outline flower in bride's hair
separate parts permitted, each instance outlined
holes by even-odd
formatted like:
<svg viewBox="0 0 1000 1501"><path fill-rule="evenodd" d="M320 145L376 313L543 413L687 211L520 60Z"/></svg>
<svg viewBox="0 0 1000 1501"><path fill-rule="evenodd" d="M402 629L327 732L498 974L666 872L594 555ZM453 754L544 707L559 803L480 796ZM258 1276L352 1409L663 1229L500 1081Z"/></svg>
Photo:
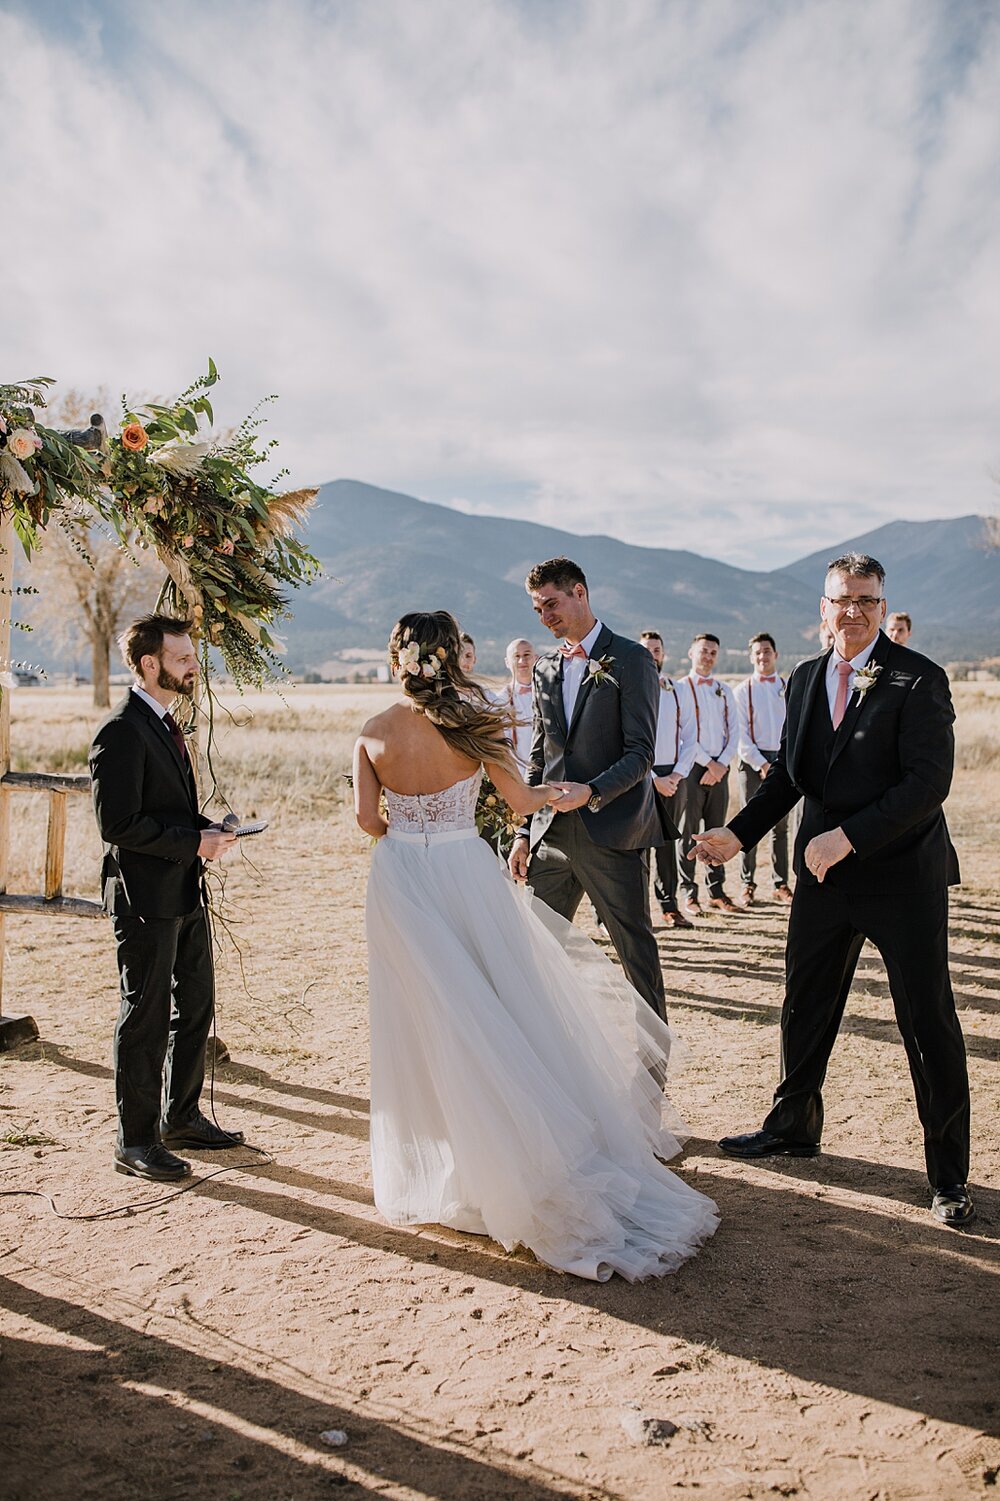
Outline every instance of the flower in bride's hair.
<svg viewBox="0 0 1000 1501"><path fill-rule="evenodd" d="M408 642L399 649L398 656L399 671L404 674L420 675L420 648L417 642Z"/></svg>
<svg viewBox="0 0 1000 1501"><path fill-rule="evenodd" d="M443 663L447 657L447 653L445 647L438 647L435 652L435 654Z"/></svg>
<svg viewBox="0 0 1000 1501"><path fill-rule="evenodd" d="M436 677L440 669L440 663L436 657L431 657L421 666L422 673L425 678L432 679Z"/></svg>

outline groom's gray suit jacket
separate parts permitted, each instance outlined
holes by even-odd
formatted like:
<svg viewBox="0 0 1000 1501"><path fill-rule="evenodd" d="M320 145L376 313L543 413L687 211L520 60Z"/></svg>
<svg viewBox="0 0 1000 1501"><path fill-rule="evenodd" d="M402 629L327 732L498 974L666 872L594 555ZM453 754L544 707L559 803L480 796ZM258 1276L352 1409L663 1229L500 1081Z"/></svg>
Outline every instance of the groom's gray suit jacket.
<svg viewBox="0 0 1000 1501"><path fill-rule="evenodd" d="M566 724L562 691L562 656L558 649L539 658L533 676L533 739L526 779L530 785L564 781L591 783L604 801L599 811L579 810L588 835L597 844L610 849L649 849L679 837L656 794L649 776L654 756L659 690L658 671L647 648L602 626L590 659L608 658L608 674L601 682L586 676L577 696L571 723ZM532 848L542 838L556 812L549 804L529 820Z"/></svg>

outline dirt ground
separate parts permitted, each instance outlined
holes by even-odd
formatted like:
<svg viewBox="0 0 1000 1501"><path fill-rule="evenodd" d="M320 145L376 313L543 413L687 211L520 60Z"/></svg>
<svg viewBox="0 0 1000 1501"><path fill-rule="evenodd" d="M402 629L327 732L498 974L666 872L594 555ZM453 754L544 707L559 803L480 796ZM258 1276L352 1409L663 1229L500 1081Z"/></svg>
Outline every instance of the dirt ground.
<svg viewBox="0 0 1000 1501"><path fill-rule="evenodd" d="M703 919L695 933L658 931L672 1019L691 1051L670 1092L694 1133L676 1168L720 1204L722 1229L677 1275L643 1284L593 1284L551 1272L480 1239L433 1228L408 1233L386 1227L372 1206L367 1141L367 1027L363 902L369 847L338 798L281 800L277 781L257 801L275 823L229 870L228 910L239 922L248 991L231 947L219 962L219 1031L233 1054L214 1074L214 1106L221 1124L241 1128L255 1148L198 1157L193 1188L168 1194L111 1172L114 1117L109 1055L117 989L110 935L102 921L8 918L4 1011L34 1015L42 1038L0 1057L0 1188L49 1194L65 1216L129 1209L102 1219L57 1218L42 1197L0 1199L0 1491L8 1501L134 1500L301 1501L322 1496L554 1501L558 1498L805 1498L858 1501L995 1496L1000 1478L997 1065L1000 1054L1000 910L993 825L1000 807L1000 770L962 771L948 809L965 873L952 908L953 975L970 1054L974 1115L975 1228L951 1233L932 1221L906 1065L878 955L866 949L829 1076L824 1154L816 1160L742 1164L719 1154L717 1136L759 1124L775 1084L785 910L767 899L748 913ZM331 692L327 706L295 714L337 714L338 748L361 716L361 699ZM668 1420L677 1430L664 1445L641 1445L622 1424L639 1416ZM80 808L72 860L97 873L94 837ZM14 744L44 712L43 691L19 695ZM78 704L62 730L75 745L95 716ZM344 1429L347 1445L330 1448L322 1433ZM74 889L94 896L95 875Z"/></svg>

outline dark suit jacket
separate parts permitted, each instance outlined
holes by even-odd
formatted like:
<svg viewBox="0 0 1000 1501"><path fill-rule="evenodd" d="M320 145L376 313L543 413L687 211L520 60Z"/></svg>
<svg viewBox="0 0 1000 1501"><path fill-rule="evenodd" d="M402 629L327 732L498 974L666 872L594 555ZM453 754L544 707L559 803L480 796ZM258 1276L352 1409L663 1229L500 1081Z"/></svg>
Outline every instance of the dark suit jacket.
<svg viewBox="0 0 1000 1501"><path fill-rule="evenodd" d="M798 664L788 680L786 721L777 762L756 793L729 826L747 849L755 844L804 796L805 802L795 850L795 868L799 881L815 882L801 858L807 842L816 835L842 826L855 851L829 870L824 883L855 894L888 895L898 892L940 889L959 880L958 864L941 807L950 789L954 754L954 715L947 675L940 666L915 651L894 644L880 631L869 663L882 668L873 686L862 696L854 691L835 737L823 780L811 785L802 765L805 734L812 711L829 713L824 680L830 652Z"/></svg>
<svg viewBox="0 0 1000 1501"><path fill-rule="evenodd" d="M578 810L594 843L612 849L647 849L679 837L650 781L660 689L656 667L648 649L603 627L592 649L592 659L610 658L608 677L601 682L585 677L578 694L571 724L566 724L562 694L562 656L558 650L540 657L534 668L533 739L526 780L532 785L554 781L592 783L604 801L600 811ZM533 846L541 838L556 812L548 805L530 819L530 836Z"/></svg>
<svg viewBox="0 0 1000 1501"><path fill-rule="evenodd" d="M175 743L151 707L131 691L98 727L89 755L95 813L106 851L101 871L105 908L114 915L159 918L186 916L201 903L202 863L197 855L202 830L212 822L198 812L195 782Z"/></svg>

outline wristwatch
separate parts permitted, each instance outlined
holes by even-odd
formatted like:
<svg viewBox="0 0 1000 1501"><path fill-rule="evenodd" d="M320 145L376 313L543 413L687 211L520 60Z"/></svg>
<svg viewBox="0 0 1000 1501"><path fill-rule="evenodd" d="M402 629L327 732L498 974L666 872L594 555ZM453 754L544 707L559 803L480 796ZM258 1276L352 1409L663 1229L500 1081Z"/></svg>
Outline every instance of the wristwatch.
<svg viewBox="0 0 1000 1501"><path fill-rule="evenodd" d="M595 813L599 811L602 805L602 797L600 791L596 788L594 784L587 784L590 786L591 796L586 805L588 810Z"/></svg>

